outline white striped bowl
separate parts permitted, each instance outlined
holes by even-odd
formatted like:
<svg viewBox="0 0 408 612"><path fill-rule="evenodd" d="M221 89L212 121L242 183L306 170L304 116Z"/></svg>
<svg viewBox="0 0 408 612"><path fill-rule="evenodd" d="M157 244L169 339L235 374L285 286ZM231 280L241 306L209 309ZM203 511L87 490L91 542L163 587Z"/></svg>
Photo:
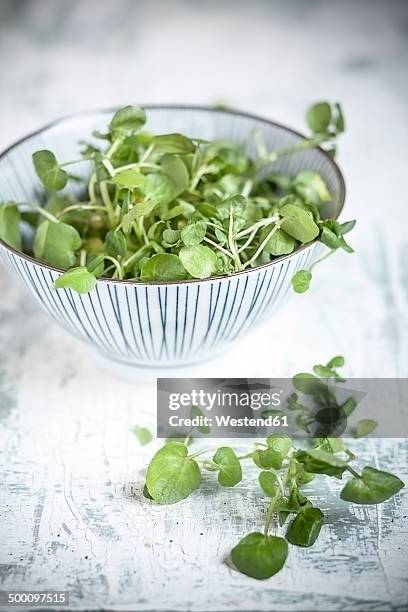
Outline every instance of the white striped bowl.
<svg viewBox="0 0 408 612"><path fill-rule="evenodd" d="M170 367L198 362L222 352L229 344L270 315L292 290L290 280L297 269L308 268L319 255L322 246L314 242L287 256L281 257L270 263L229 277L168 283L147 283L99 279L95 289L85 296L68 290L52 290L52 284L61 271L18 252L0 240L0 257L8 269L20 278L27 290L47 313L70 333L90 344L103 356L125 365L152 367ZM57 121L17 142L0 156L0 200L31 201L41 202L41 188L32 167L31 154L38 149L52 149L60 161L76 159L79 143L96 129L103 130L114 111L108 110L71 116ZM296 142L302 135L278 124L238 112L228 112L207 108L151 106L147 108L148 128L157 133L180 132L210 140L225 139L240 143L253 155L250 135L255 128L260 129L269 150ZM302 169L316 170L322 174L333 196L328 212L337 216L343 206L345 191L343 178L335 162L319 148L280 159L273 169L294 175ZM75 192L75 185L68 188Z"/></svg>

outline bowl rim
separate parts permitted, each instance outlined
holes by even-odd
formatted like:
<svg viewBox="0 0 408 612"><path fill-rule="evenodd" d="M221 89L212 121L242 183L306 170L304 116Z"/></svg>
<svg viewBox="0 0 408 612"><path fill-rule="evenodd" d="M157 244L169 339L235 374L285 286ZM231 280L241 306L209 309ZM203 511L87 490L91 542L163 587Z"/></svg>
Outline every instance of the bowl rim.
<svg viewBox="0 0 408 612"><path fill-rule="evenodd" d="M237 276L255 273L260 270L265 269L291 258L318 243L316 239L301 246L291 253L280 256L268 263L244 270L234 272L228 275L213 276L201 279L191 279L167 281L144 281L128 279L113 279L102 277L97 277L98 282L139 286L158 286L191 284L196 283L221 281ZM201 111L236 116L254 120L269 126L277 127L303 140L308 139L304 134L282 123L257 115L243 111L232 109L225 109L203 105L185 104L142 104L141 107L147 111L152 110L180 110ZM117 112L123 105L117 105L112 107L85 110L67 114L53 120L15 141L0 152L0 161L8 155L12 150L31 138L44 132L64 122L82 116ZM338 219L344 208L346 193L346 189L344 177L337 162L320 146L311 148L318 150L327 160L333 169L339 184L338 211L333 218ZM61 274L67 270L50 265L22 252L7 244L0 237L0 246L21 258L51 271Z"/></svg>

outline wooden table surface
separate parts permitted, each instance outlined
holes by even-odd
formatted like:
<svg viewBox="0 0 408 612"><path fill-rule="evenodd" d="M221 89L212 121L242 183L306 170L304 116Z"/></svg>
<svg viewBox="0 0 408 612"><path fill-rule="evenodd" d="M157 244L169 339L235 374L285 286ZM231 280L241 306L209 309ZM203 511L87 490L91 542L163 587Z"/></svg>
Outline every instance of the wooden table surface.
<svg viewBox="0 0 408 612"><path fill-rule="evenodd" d="M344 217L359 219L352 237L355 255L339 254L317 270L311 294L293 297L282 311L221 358L194 370L194 376L289 376L339 353L345 355L347 376L406 377L408 370L408 215L406 150L408 139L407 102L408 14L403 2L199 2L95 2L30 1L1 3L0 65L2 82L0 147L64 113L134 101L211 103L219 100L302 128L302 113L309 102L322 97L344 102L348 130L341 143L339 159L347 180L348 198ZM248 478L231 491L214 487L212 474L205 476L202 489L178 505L162 508L142 497L143 471L155 445L140 447L130 430L134 424L155 426L155 377L123 381L101 368L90 351L49 320L27 297L19 282L0 269L0 589L70 590L70 609L153 610L406 610L408 606L408 498L405 491L381 506L359 507L338 501L339 484L323 478L308 488L311 499L319 503L328 518L318 543L309 551L292 547L285 569L269 581L259 582L239 574L228 565L228 552L244 533L260 528L265 505L254 479ZM362 440L354 445L363 458L408 480L408 444L402 440Z"/></svg>

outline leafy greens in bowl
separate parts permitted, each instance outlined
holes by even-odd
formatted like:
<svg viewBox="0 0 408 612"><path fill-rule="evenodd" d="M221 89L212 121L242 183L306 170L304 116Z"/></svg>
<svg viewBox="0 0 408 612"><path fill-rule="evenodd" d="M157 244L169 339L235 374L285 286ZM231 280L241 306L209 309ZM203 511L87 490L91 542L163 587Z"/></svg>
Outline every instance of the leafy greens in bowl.
<svg viewBox="0 0 408 612"><path fill-rule="evenodd" d="M52 151L44 149L33 152L32 159L35 170L44 187L45 202L42 207L6 201L0 208L0 237L11 246L21 250L22 242L19 230L21 214L34 228L34 241L27 251L40 261L68 271L56 281L55 288L70 288L84 294L95 286L97 277L146 281L180 281L228 275L269 263L278 257L292 253L302 245L318 239L332 251L340 248L351 251L343 235L353 227L354 222L340 224L332 217L322 218L322 207L333 198L323 178L318 172L304 169L292 176L274 171L273 165L278 159L323 143L330 143L345 129L341 106L318 103L309 109L307 118L312 137L269 152L259 131L252 134L257 155L253 159L236 143L220 140L212 141L179 133L153 135L146 128L146 113L141 107L127 106L117 111L111 119L106 132L93 132L102 144L83 142L79 159L60 162ZM304 292L312 275L303 269L293 280L294 290ZM90 174L84 181L75 174L77 164L91 164ZM79 196L62 191L70 181L80 182Z"/></svg>
<svg viewBox="0 0 408 612"><path fill-rule="evenodd" d="M62 119L25 138L0 155L0 258L55 320L108 357L122 363L161 366L193 363L215 354L273 312L293 286L298 291L307 290L312 269L327 246L325 257L339 248L351 250L343 236L354 224L336 221L344 202L344 181L332 155L335 139L344 128L340 106L318 103L306 114L312 134L308 139L281 125L242 113L195 107L126 107L120 110L83 113Z"/></svg>

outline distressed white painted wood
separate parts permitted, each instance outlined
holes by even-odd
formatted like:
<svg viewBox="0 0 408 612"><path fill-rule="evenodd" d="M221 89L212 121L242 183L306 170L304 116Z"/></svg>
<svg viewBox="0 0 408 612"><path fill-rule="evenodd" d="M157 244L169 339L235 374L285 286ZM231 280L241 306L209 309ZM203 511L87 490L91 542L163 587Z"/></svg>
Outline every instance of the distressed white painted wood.
<svg viewBox="0 0 408 612"><path fill-rule="evenodd" d="M346 108L349 129L339 150L349 189L345 216L360 219L353 237L356 255L339 254L318 271L311 294L294 297L282 313L238 344L234 351L194 371L195 376L288 376L336 353L345 354L349 376L406 376L408 368L406 143L408 139L406 108L407 15L403 3L329 3L256 3L114 2L61 3L47 0L23 4L1 3L0 63L3 95L0 104L2 119L1 146L65 112L135 100L204 103L223 98L238 106L300 127L303 108L316 96L342 99ZM310 550L291 549L286 569L268 582L256 582L237 573L224 560L242 534L261 526L264 505L256 484L249 477L232 492L214 488L211 474L206 476L202 490L174 507L160 508L142 498L143 470L154 447L140 448L129 430L133 424L154 426L155 394L153 377L131 382L119 379L98 368L91 353L41 314L11 277L0 270L0 589L70 589L72 609L159 610L404 610L407 605L408 498L405 492L381 507L352 507L338 500L338 485L324 478L310 488L311 499L320 501L328 519L320 541ZM408 479L407 441L381 441L360 441L356 446L363 457Z"/></svg>

